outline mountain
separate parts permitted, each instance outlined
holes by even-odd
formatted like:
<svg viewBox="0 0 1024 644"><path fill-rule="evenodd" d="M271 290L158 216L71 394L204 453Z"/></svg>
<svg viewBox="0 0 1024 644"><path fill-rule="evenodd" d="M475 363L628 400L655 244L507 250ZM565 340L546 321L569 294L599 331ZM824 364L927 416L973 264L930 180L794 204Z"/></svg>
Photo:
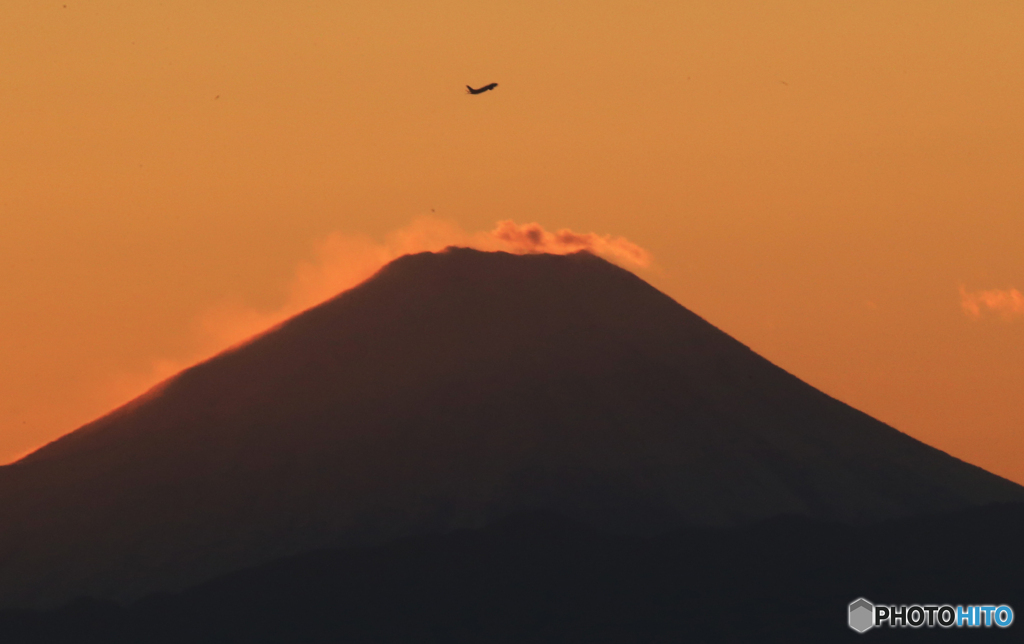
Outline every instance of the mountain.
<svg viewBox="0 0 1024 644"><path fill-rule="evenodd" d="M51 611L0 611L0 628L5 644L174 644L290 644L304 642L474 644L488 642L547 644L720 642L725 643L864 642L847 624L848 604L861 596L879 604L1024 605L1020 573L1024 568L1024 504L991 506L854 527L799 517L781 517L741 527L689 528L658 536L614 535L557 516L537 513L507 517L483 529L412 537L383 545L312 551L220 577L180 593L150 595L126 607L107 602L82 601ZM1014 628L922 628L873 629L870 641L1021 641Z"/></svg>
<svg viewBox="0 0 1024 644"><path fill-rule="evenodd" d="M831 398L776 367L630 273L589 254L520 256L455 248L399 258L364 283L229 351L183 372L127 405L0 470L0 606L54 606L80 596L127 602L155 591L177 591L229 572L319 548L380 544L404 537L483 527L516 513L544 510L610 532L641 535L665 533L688 525L729 526L787 514L855 524L1024 499L1023 488L933 449Z"/></svg>

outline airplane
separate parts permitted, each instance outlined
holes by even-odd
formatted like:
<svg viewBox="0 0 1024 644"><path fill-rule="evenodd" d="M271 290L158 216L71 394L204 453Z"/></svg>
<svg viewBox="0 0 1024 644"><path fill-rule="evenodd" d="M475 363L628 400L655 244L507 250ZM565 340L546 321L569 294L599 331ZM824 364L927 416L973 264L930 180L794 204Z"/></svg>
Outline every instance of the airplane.
<svg viewBox="0 0 1024 644"><path fill-rule="evenodd" d="M491 83L487 85L477 89L472 88L471 86L467 85L467 93L475 95L480 94L489 90L492 90L498 86L498 83Z"/></svg>

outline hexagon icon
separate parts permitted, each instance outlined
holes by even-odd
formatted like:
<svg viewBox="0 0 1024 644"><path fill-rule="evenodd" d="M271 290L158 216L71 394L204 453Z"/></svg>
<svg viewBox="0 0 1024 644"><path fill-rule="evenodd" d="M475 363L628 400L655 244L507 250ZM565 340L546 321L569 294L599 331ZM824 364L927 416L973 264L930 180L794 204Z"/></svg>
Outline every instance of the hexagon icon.
<svg viewBox="0 0 1024 644"><path fill-rule="evenodd" d="M849 612L848 623L851 628L859 633L863 633L873 627L874 609L874 605L864 598L859 598L849 604Z"/></svg>

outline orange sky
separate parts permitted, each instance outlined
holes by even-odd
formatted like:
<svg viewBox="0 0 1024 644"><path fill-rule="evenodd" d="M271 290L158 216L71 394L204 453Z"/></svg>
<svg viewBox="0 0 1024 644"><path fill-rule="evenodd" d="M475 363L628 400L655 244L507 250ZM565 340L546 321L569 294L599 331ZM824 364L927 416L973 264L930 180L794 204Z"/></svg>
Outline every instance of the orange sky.
<svg viewBox="0 0 1024 644"><path fill-rule="evenodd" d="M231 341L239 327L251 328L361 274L382 258L420 242L491 230L500 219L621 235L649 251L655 262L638 273L697 313L811 384L931 444L1024 484L1024 54L1024 3L975 1L789 2L404 2L166 1L162 3L6 0L0 11L0 463L14 458L106 411L153 381ZM496 91L471 98L462 88L500 82ZM441 222L424 232L423 215Z"/></svg>

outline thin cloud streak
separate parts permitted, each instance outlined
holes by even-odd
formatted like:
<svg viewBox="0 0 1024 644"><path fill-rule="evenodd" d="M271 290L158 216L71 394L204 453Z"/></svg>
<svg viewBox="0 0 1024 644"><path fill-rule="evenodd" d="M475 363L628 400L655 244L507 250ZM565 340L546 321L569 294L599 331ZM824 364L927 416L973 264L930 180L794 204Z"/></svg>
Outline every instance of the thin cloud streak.
<svg viewBox="0 0 1024 644"><path fill-rule="evenodd" d="M962 308L967 315L973 319L979 319L988 313L996 314L1007 320L1024 316L1024 295L1015 288L1003 290L998 289L968 292L962 284L959 288Z"/></svg>

